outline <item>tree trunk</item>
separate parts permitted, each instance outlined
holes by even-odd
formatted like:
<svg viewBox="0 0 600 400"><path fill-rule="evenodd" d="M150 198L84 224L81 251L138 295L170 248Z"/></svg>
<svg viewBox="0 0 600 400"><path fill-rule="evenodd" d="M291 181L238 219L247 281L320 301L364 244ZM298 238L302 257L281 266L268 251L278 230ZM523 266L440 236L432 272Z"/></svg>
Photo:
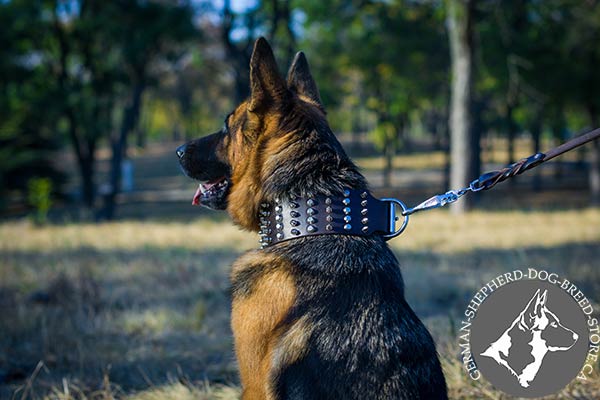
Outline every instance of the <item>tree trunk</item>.
<svg viewBox="0 0 600 400"><path fill-rule="evenodd" d="M450 141L450 137L448 119L446 120L441 128L443 131L443 143L442 147L444 155L443 180L442 186L444 190L450 190L450 172L451 166ZM446 112L446 117L448 114Z"/></svg>
<svg viewBox="0 0 600 400"><path fill-rule="evenodd" d="M564 142L565 119L562 107L561 106L559 114L556 117L553 123L552 129L552 133L554 141L554 145L557 146ZM561 180L563 175L563 162L560 160L556 160L558 161L553 162L554 168L554 178L557 182Z"/></svg>
<svg viewBox="0 0 600 400"><path fill-rule="evenodd" d="M82 184L82 197L84 205L91 210L94 207L95 199L94 166L94 158L86 158L80 166L80 173Z"/></svg>
<svg viewBox="0 0 600 400"><path fill-rule="evenodd" d="M472 103L472 115L471 134L471 146L472 150L470 159L469 160L469 170L470 172L469 181L478 177L481 173L482 167L481 156L481 141L482 133L484 130L484 122L482 116L486 102L479 100ZM473 202L480 193L474 193L471 195Z"/></svg>
<svg viewBox="0 0 600 400"><path fill-rule="evenodd" d="M600 206L600 140L594 140L590 145L590 155L589 178L589 183L591 199L591 204L594 206ZM600 115L596 107L592 106L588 106L588 107L592 129L600 128Z"/></svg>
<svg viewBox="0 0 600 400"><path fill-rule="evenodd" d="M391 188L392 184L391 180L392 176L393 168L393 162L395 151L394 141L389 138L386 138L385 146L384 151L385 160L385 164L383 172L383 184L385 189Z"/></svg>
<svg viewBox="0 0 600 400"><path fill-rule="evenodd" d="M68 130L71 144L76 157L81 183L81 195L84 206L90 209L94 208L95 198L94 168L95 162L95 142L93 138L88 138L86 144L82 143L77 127L77 122L75 116L70 107L66 108L65 112L68 125Z"/></svg>
<svg viewBox="0 0 600 400"><path fill-rule="evenodd" d="M516 123L513 116L514 104L506 104L506 113L505 117L507 130L507 142L508 140L507 149L507 154L508 158L507 163L511 164L515 162L515 139L517 128Z"/></svg>
<svg viewBox="0 0 600 400"><path fill-rule="evenodd" d="M541 112L538 111L531 127L531 132L533 141L534 149L533 148L534 154L540 152L541 144L541 133L542 127ZM533 174L532 187L533 191L538 192L541 190L541 174L539 169L534 169Z"/></svg>
<svg viewBox="0 0 600 400"><path fill-rule="evenodd" d="M447 0L447 22L451 53L452 82L450 120L451 150L451 160L450 183L452 188L461 188L467 186L473 174L470 170L474 150L473 145L470 113L472 97L473 51L473 12L475 0ZM472 206L469 196L465 196L461 201L454 203L452 209L454 213L462 213L468 211Z"/></svg>
<svg viewBox="0 0 600 400"><path fill-rule="evenodd" d="M292 60L294 56L296 47L296 38L292 28L292 24L293 22L291 14L291 5L290 7L291 0L284 0L283 15L285 22L286 31L288 38L287 44L286 46L287 60Z"/></svg>
<svg viewBox="0 0 600 400"><path fill-rule="evenodd" d="M90 209L94 208L95 198L95 189L94 176L96 137L93 134L86 138L86 135L80 135L78 128L78 123L75 112L71 106L67 104L63 111L68 124L68 128L69 138L77 160L81 182L81 193L84 206ZM66 96L70 89L67 84L68 76L67 60L71 51L68 40L57 15L55 10L54 19L54 32L59 44L59 72L57 78L58 85L62 95Z"/></svg>
<svg viewBox="0 0 600 400"><path fill-rule="evenodd" d="M122 159L126 156L127 148L127 138L130 132L134 130L138 120L140 110L142 95L146 85L141 78L133 87L129 104L124 111L119 136L112 142L112 154L110 178L110 191L105 197L105 203L102 217L110 220L114 218L116 206L116 197L121 188L121 179Z"/></svg>
<svg viewBox="0 0 600 400"><path fill-rule="evenodd" d="M147 141L147 130L145 126L138 126L136 129L136 146L142 149L146 147Z"/></svg>

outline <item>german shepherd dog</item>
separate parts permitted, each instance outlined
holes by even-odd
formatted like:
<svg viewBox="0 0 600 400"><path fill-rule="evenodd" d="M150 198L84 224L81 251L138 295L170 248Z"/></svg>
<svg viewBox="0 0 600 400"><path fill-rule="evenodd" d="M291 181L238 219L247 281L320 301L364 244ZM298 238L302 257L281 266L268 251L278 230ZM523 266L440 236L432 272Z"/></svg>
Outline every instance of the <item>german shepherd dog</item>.
<svg viewBox="0 0 600 400"><path fill-rule="evenodd" d="M359 236L331 234L299 237L244 254L234 263L231 274L232 296L232 326L244 400L273 399L447 399L445 381L432 337L404 299L403 281L397 261L381 236ZM272 50L264 38L256 40L250 64L251 96L228 115L223 128L217 132L179 147L177 153L183 170L190 177L201 182L192 202L214 209L227 211L237 225L251 231L259 231L261 202L273 202L277 198L290 200L300 196L339 196L345 188L368 189L365 179L344 151L329 127L319 93L303 53L298 53L292 63L286 80L280 75Z"/></svg>

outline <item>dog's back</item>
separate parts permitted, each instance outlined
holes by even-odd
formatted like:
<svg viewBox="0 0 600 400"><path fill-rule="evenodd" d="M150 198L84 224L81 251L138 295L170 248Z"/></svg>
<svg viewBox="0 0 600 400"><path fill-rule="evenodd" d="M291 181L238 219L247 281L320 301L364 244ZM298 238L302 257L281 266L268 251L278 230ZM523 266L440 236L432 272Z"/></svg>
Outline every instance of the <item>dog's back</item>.
<svg viewBox="0 0 600 400"><path fill-rule="evenodd" d="M254 262L246 263L242 258L233 271L234 310L246 301L256 304L251 290L262 287L261 280L281 279L284 287L285 281L293 282L295 294L287 313L283 313L268 342L266 353L271 354L267 390L278 399L446 399L445 382L431 337L404 299L402 278L396 260L383 240L377 237L361 238L347 236L331 237L316 237L294 240L267 250L266 265L259 266ZM271 304L254 309L254 313L273 312ZM245 321L236 327L234 322L234 330L242 331ZM248 372L258 378L257 370ZM239 333L253 335L252 331ZM272 301L283 300L275 296Z"/></svg>

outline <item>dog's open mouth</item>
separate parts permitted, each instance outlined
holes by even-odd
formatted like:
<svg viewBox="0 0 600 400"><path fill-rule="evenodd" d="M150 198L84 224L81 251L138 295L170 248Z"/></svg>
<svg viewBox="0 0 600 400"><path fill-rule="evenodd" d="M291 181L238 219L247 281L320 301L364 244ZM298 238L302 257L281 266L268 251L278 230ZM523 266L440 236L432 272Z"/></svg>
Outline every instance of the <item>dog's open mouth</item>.
<svg viewBox="0 0 600 400"><path fill-rule="evenodd" d="M193 205L203 205L212 208L219 208L224 202L229 186L229 181L227 177L224 176L207 182L200 183L194 195L192 202Z"/></svg>

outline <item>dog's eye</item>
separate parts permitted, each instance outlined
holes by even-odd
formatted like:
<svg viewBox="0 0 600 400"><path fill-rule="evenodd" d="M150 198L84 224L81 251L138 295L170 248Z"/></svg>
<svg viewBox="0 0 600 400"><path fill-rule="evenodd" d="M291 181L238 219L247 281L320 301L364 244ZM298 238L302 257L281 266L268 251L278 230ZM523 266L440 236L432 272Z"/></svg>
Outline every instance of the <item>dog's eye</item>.
<svg viewBox="0 0 600 400"><path fill-rule="evenodd" d="M557 328L558 326L556 322L553 322L550 324L553 328Z"/></svg>

